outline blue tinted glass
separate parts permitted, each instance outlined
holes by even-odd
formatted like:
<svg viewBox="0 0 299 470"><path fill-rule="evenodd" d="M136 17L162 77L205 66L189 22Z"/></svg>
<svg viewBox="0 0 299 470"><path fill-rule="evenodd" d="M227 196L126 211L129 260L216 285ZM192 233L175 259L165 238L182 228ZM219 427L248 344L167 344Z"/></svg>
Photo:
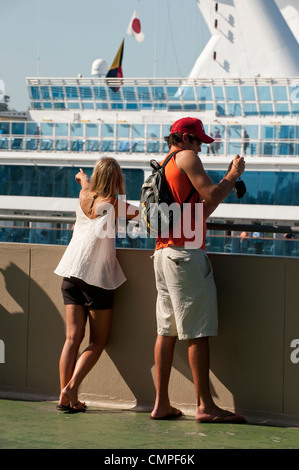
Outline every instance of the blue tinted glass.
<svg viewBox="0 0 299 470"><path fill-rule="evenodd" d="M162 137L167 136L171 133L170 132L171 124L164 124L163 127L162 133Z"/></svg>
<svg viewBox="0 0 299 470"><path fill-rule="evenodd" d="M216 100L224 100L224 96L223 87L221 86L215 86L214 89L215 96Z"/></svg>
<svg viewBox="0 0 299 470"><path fill-rule="evenodd" d="M276 113L279 115L288 115L290 114L289 105L288 103L276 103L275 105Z"/></svg>
<svg viewBox="0 0 299 470"><path fill-rule="evenodd" d="M112 109L123 109L123 103L112 103L111 106Z"/></svg>
<svg viewBox="0 0 299 470"><path fill-rule="evenodd" d="M33 109L42 109L41 103L39 102L34 102L33 105Z"/></svg>
<svg viewBox="0 0 299 470"><path fill-rule="evenodd" d="M281 139L293 139L295 135L295 126L287 125L281 125L279 128L278 138Z"/></svg>
<svg viewBox="0 0 299 470"><path fill-rule="evenodd" d="M272 104L264 103L260 103L260 113L263 115L272 115L273 113L273 108Z"/></svg>
<svg viewBox="0 0 299 470"><path fill-rule="evenodd" d="M106 100L107 98L106 89L103 87L99 87L95 86L94 89L94 94L96 101L97 99L102 100Z"/></svg>
<svg viewBox="0 0 299 470"><path fill-rule="evenodd" d="M101 133L102 137L113 137L114 135L114 125L112 124L102 124L101 127Z"/></svg>
<svg viewBox="0 0 299 470"><path fill-rule="evenodd" d="M151 97L150 92L148 87L137 87L137 91L139 100L143 101L147 101L151 100Z"/></svg>
<svg viewBox="0 0 299 470"><path fill-rule="evenodd" d="M105 140L101 142L100 147L101 151L104 152L113 152L114 150L114 141L106 140Z"/></svg>
<svg viewBox="0 0 299 470"><path fill-rule="evenodd" d="M80 103L78 102L68 102L68 108L71 109L80 109Z"/></svg>
<svg viewBox="0 0 299 470"><path fill-rule="evenodd" d="M143 124L134 124L132 127L132 134L133 138L138 137L144 137L145 135L145 125Z"/></svg>
<svg viewBox="0 0 299 470"><path fill-rule="evenodd" d="M168 108L170 111L173 110L175 111L180 110L182 109L182 105L179 103L168 103Z"/></svg>
<svg viewBox="0 0 299 470"><path fill-rule="evenodd" d="M153 108L153 104L151 103L143 103L141 102L139 103L140 109L151 109Z"/></svg>
<svg viewBox="0 0 299 470"><path fill-rule="evenodd" d="M147 127L147 132L148 138L160 138L160 125L156 124L149 124Z"/></svg>
<svg viewBox="0 0 299 470"><path fill-rule="evenodd" d="M256 139L258 138L258 126L256 125L248 125L244 128L249 136L249 138Z"/></svg>
<svg viewBox="0 0 299 470"><path fill-rule="evenodd" d="M167 90L168 100L179 100L180 98L180 90L176 87L167 87Z"/></svg>
<svg viewBox="0 0 299 470"><path fill-rule="evenodd" d="M84 100L89 100L93 98L92 93L91 87L84 86L80 86L79 88L80 94L81 99Z"/></svg>
<svg viewBox="0 0 299 470"><path fill-rule="evenodd" d="M83 124L79 123L72 123L71 126L71 136L83 136Z"/></svg>
<svg viewBox="0 0 299 470"><path fill-rule="evenodd" d="M108 103L104 103L98 102L96 104L96 108L99 109L108 109Z"/></svg>
<svg viewBox="0 0 299 470"><path fill-rule="evenodd" d="M23 123L12 123L12 134L23 135L24 135L25 131L25 124Z"/></svg>
<svg viewBox="0 0 299 470"><path fill-rule="evenodd" d="M228 100L240 100L239 94L239 90L238 87L234 86L226 86L226 96Z"/></svg>
<svg viewBox="0 0 299 470"><path fill-rule="evenodd" d="M154 141L148 141L147 144L147 152L152 153L159 153L160 149L160 141L156 141L152 140Z"/></svg>
<svg viewBox="0 0 299 470"><path fill-rule="evenodd" d="M227 133L228 137L234 139L239 139L241 136L242 138L242 126L240 125L228 125L227 129Z"/></svg>
<svg viewBox="0 0 299 470"><path fill-rule="evenodd" d="M244 103L244 111L245 115L257 115L258 113L257 111L257 107L255 103Z"/></svg>
<svg viewBox="0 0 299 470"><path fill-rule="evenodd" d="M242 114L241 105L238 103L228 103L228 114L232 116L241 116Z"/></svg>
<svg viewBox="0 0 299 470"><path fill-rule="evenodd" d="M49 87L47 86L41 86L41 92L42 98L43 100L47 100L51 99L50 94Z"/></svg>
<svg viewBox="0 0 299 470"><path fill-rule="evenodd" d="M83 102L82 105L82 109L94 109L94 103L92 102Z"/></svg>
<svg viewBox="0 0 299 470"><path fill-rule="evenodd" d="M162 102L164 103L154 103L154 108L159 110L162 109L166 109L167 107L166 102Z"/></svg>
<svg viewBox="0 0 299 470"><path fill-rule="evenodd" d="M38 124L36 123L27 123L26 126L26 134L29 135L37 135L38 133Z"/></svg>
<svg viewBox="0 0 299 470"><path fill-rule="evenodd" d="M257 87L258 91L258 96L260 101L270 101L272 100L271 96L270 87L268 86L259 86Z"/></svg>
<svg viewBox="0 0 299 470"><path fill-rule="evenodd" d="M3 136L3 134L8 134L10 133L9 128L9 123L7 122L1 122L0 129L1 133L0 131L1 136Z"/></svg>
<svg viewBox="0 0 299 470"><path fill-rule="evenodd" d="M196 87L197 97L199 101L205 101L205 100L209 101L213 100L211 87L206 87L202 86L204 87Z"/></svg>
<svg viewBox="0 0 299 470"><path fill-rule="evenodd" d="M287 95L287 91L285 86L273 86L273 92L274 98L275 100L279 100L283 101L288 99Z"/></svg>
<svg viewBox="0 0 299 470"><path fill-rule="evenodd" d="M293 200L293 204L299 206L299 172L294 172L293 175L294 175L293 179L294 189L293 193L294 195Z"/></svg>
<svg viewBox="0 0 299 470"><path fill-rule="evenodd" d="M110 100L117 101L122 101L122 95L121 97L120 89L116 91L113 91L109 86L109 96Z"/></svg>
<svg viewBox="0 0 299 470"><path fill-rule="evenodd" d="M94 152L98 151L99 147L99 142L95 140L87 140L85 144L85 150L88 152Z"/></svg>
<svg viewBox="0 0 299 470"><path fill-rule="evenodd" d="M68 134L68 124L66 123L56 123L56 136L67 136Z"/></svg>
<svg viewBox="0 0 299 470"><path fill-rule="evenodd" d="M68 149L68 141L65 139L57 139L55 143L55 150L60 151L67 151Z"/></svg>
<svg viewBox="0 0 299 470"><path fill-rule="evenodd" d="M50 102L44 102L44 109L52 109L52 103Z"/></svg>
<svg viewBox="0 0 299 470"><path fill-rule="evenodd" d="M273 204L274 202L275 180L275 172L259 172L259 181L258 202L260 204Z"/></svg>
<svg viewBox="0 0 299 470"><path fill-rule="evenodd" d="M60 86L52 86L51 88L52 92L52 96L54 100L59 100L64 99L64 95L63 88Z"/></svg>
<svg viewBox="0 0 299 470"><path fill-rule="evenodd" d="M232 142L232 141L228 143L228 153L233 155L238 154L240 154L243 147L241 142Z"/></svg>
<svg viewBox="0 0 299 470"><path fill-rule="evenodd" d="M65 103L55 102L54 104L54 108L57 109L65 109Z"/></svg>
<svg viewBox="0 0 299 470"><path fill-rule="evenodd" d="M190 86L185 86L180 89L182 94L183 100L188 101L193 101L194 99L194 88Z"/></svg>
<svg viewBox="0 0 299 470"><path fill-rule="evenodd" d="M222 116L220 115L226 115L225 103L219 103L218 105L217 103L217 108L216 115Z"/></svg>
<svg viewBox="0 0 299 470"><path fill-rule="evenodd" d="M31 94L31 98L34 100L38 100L40 99L40 95L39 88L35 86L31 86L30 89Z"/></svg>
<svg viewBox="0 0 299 470"><path fill-rule="evenodd" d="M253 86L242 86L241 89L242 97L244 101L254 101L256 100L255 95L255 91Z"/></svg>
<svg viewBox="0 0 299 470"><path fill-rule="evenodd" d="M276 176L276 186L275 199L275 203L279 205L291 205L292 203L292 196L293 190L292 192L293 182L293 174L291 173L287 173L283 172L281 173L277 173Z"/></svg>
<svg viewBox="0 0 299 470"><path fill-rule="evenodd" d="M154 87L156 86L152 87L152 91L154 100L165 100L166 98L165 92L163 87Z"/></svg>
<svg viewBox="0 0 299 470"><path fill-rule="evenodd" d="M138 104L136 103L126 103L125 108L125 109L130 110L137 110L138 108Z"/></svg>
<svg viewBox="0 0 299 470"><path fill-rule="evenodd" d="M141 187L144 181L144 174L143 170L135 169L123 169L122 171L124 176L125 182L126 192L126 196L127 200L139 200Z"/></svg>
<svg viewBox="0 0 299 470"><path fill-rule="evenodd" d="M43 122L45 123L41 123L41 129L42 135L51 136L53 135L54 124L53 123L49 123Z"/></svg>
<svg viewBox="0 0 299 470"><path fill-rule="evenodd" d="M130 150L130 143L129 141L121 140L117 142L117 151L120 152L129 152Z"/></svg>
<svg viewBox="0 0 299 470"><path fill-rule="evenodd" d="M98 124L86 124L86 136L89 137L97 137L98 135Z"/></svg>
<svg viewBox="0 0 299 470"><path fill-rule="evenodd" d="M73 86L67 86L65 87L67 99L78 99L78 92L77 87Z"/></svg>
<svg viewBox="0 0 299 470"><path fill-rule="evenodd" d="M197 110L197 104L195 103L185 103L187 102L183 103L183 109L186 110ZM213 103L212 105L211 103L211 108L208 108L210 109L214 109ZM207 105L201 105L204 107L207 109L208 109Z"/></svg>
<svg viewBox="0 0 299 470"><path fill-rule="evenodd" d="M299 113L299 103L293 103L291 104L292 108L292 112L294 115L298 115Z"/></svg>
<svg viewBox="0 0 299 470"><path fill-rule="evenodd" d="M135 152L144 152L145 145L144 141L133 141L132 144L132 150L130 151Z"/></svg>
<svg viewBox="0 0 299 470"><path fill-rule="evenodd" d="M259 176L258 172L253 172L249 171L245 173L244 174L243 179L246 185L247 191L241 202L245 203L246 204L256 204L258 201L258 176Z"/></svg>
<svg viewBox="0 0 299 470"><path fill-rule="evenodd" d="M124 100L125 99L127 101L136 101L136 97L134 88L132 87L123 87Z"/></svg>
<svg viewBox="0 0 299 470"><path fill-rule="evenodd" d="M117 124L117 136L120 137L129 137L130 133L130 125L128 124Z"/></svg>
<svg viewBox="0 0 299 470"><path fill-rule="evenodd" d="M272 126L268 125L270 126L262 126L262 138L265 139L276 139L277 133L277 128L276 126Z"/></svg>

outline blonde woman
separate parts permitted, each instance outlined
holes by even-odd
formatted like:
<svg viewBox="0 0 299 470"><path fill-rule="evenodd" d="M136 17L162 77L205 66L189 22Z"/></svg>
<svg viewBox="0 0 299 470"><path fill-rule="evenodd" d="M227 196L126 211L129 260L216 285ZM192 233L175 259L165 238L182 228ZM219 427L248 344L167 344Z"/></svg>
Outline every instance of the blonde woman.
<svg viewBox="0 0 299 470"><path fill-rule="evenodd" d="M117 196L124 194L124 179L119 165L115 159L106 157L99 160L94 169L90 182L81 168L75 178L82 188L80 192L76 215L76 221L72 238L55 272L63 278L61 290L66 308L66 339L61 355L59 366L61 393L57 409L73 412L84 412L86 408L84 403L78 401L78 388L82 381L97 362L108 340L111 325L114 290L126 280L125 276L116 257L115 240L116 219L120 215L130 218L139 218L139 209L120 200ZM90 326L90 343L77 360L78 351L84 335L87 318Z"/></svg>

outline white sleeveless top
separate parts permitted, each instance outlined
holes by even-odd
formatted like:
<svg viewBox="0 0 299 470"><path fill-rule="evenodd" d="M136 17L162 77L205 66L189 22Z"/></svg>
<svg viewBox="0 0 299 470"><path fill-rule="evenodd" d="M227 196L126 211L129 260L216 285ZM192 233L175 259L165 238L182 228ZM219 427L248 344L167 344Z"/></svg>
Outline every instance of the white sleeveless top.
<svg viewBox="0 0 299 470"><path fill-rule="evenodd" d="M83 211L79 201L76 212L76 221L72 238L60 262L54 272L59 275L65 277L75 277L80 279L91 285L97 286L108 290L117 288L126 280L125 276L116 257L115 238L115 214L114 207L110 205L109 209L105 214L94 219L88 218ZM97 213L100 206L97 207Z"/></svg>

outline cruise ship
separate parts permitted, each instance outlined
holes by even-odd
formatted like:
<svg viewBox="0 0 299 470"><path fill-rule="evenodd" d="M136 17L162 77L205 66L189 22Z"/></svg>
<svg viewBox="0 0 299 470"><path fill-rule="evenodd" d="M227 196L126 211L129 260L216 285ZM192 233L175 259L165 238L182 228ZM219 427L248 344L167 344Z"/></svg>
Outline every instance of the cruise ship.
<svg viewBox="0 0 299 470"><path fill-rule="evenodd" d="M266 226L299 227L299 56L298 29L299 19L298 2L294 0L244 0L236 2L229 0L195 0L212 35L186 78L107 78L108 66L104 59L96 59L91 66L91 77L30 77L26 79L30 102L30 108L26 116L0 114L0 218L0 241L67 244L70 238L79 190L74 177L80 167L90 176L95 162L102 156L114 156L120 163L126 180L127 200L138 204L141 186L151 171L150 159L162 160L168 149L163 139L173 122L184 116L198 117L203 121L206 133L214 137L214 144L202 146L201 158L206 170L215 183L221 179L234 155L238 153L246 157L246 171L242 177L248 190L242 199L236 199L233 192L214 212L208 223L252 225L252 232L248 231L249 241L245 249L247 253L299 255L297 237L289 239L282 230L270 235L266 230ZM221 226L218 232L209 232L207 247L212 251L238 252L241 248L240 230L221 231ZM123 246L152 247L154 241L137 235L118 242ZM265 226L265 233L258 233L259 248L252 235L258 223Z"/></svg>

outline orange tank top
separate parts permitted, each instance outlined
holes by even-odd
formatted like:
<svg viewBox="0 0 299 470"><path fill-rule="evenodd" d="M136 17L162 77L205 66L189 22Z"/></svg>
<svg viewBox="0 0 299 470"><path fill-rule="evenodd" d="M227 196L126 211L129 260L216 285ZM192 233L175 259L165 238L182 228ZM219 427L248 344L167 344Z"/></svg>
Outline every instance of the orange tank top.
<svg viewBox="0 0 299 470"><path fill-rule="evenodd" d="M205 249L206 227L206 222L203 213L203 205L201 202L201 197L195 189L191 197L183 210L175 220L173 228L169 229L169 233L159 235L156 244L156 250L166 247L171 245ZM165 174L168 185L175 202L181 206L187 198L193 187L187 175L179 170L176 163L176 155L174 155L165 167Z"/></svg>

